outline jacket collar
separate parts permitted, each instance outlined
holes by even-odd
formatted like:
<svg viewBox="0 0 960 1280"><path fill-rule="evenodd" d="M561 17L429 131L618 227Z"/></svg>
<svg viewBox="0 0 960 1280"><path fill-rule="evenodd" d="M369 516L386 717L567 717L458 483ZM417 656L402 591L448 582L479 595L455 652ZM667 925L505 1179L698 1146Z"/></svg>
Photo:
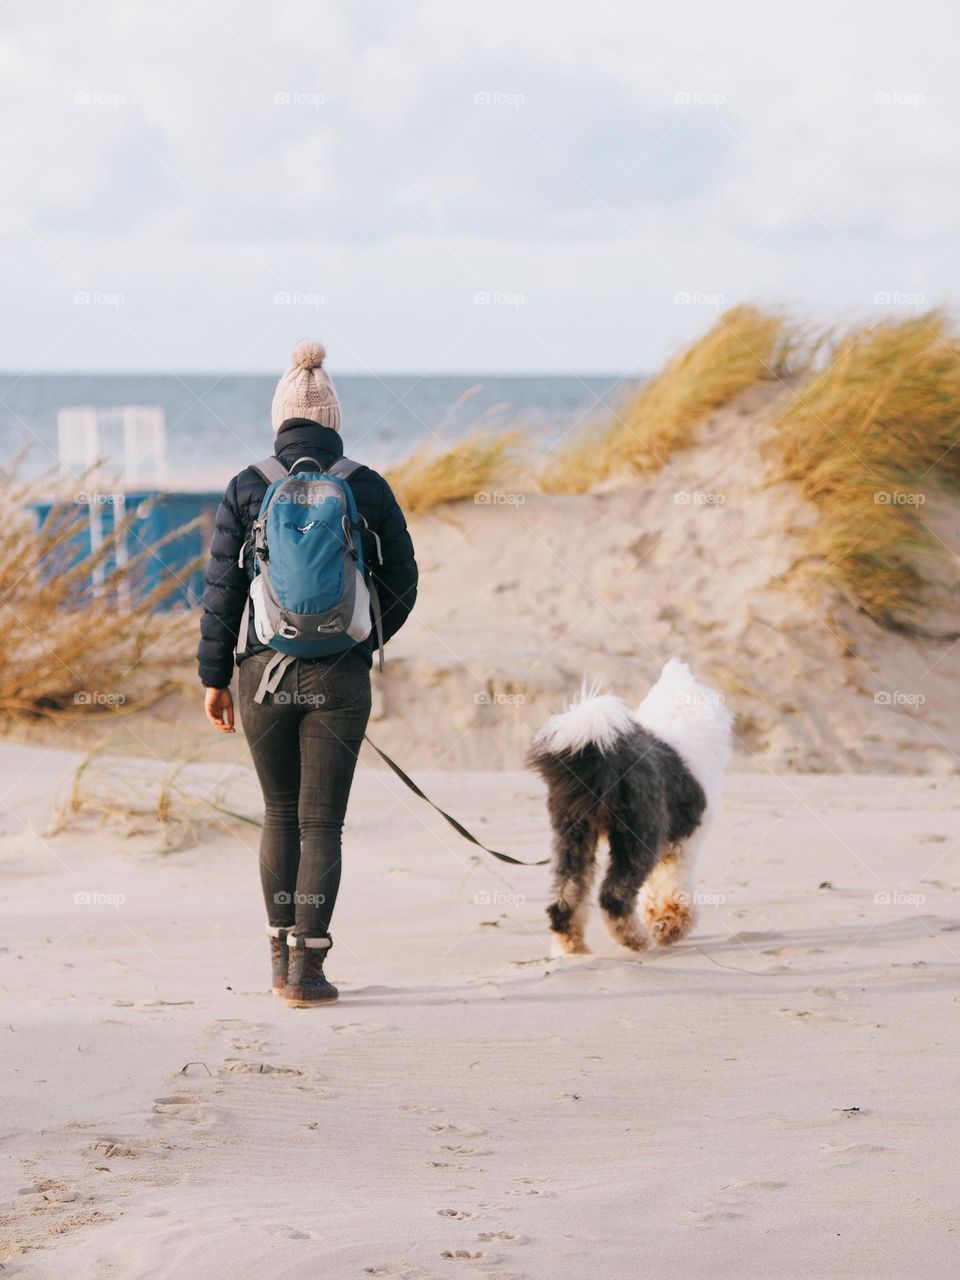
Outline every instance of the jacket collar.
<svg viewBox="0 0 960 1280"><path fill-rule="evenodd" d="M343 445L339 432L304 418L292 418L283 421L276 434L275 455L280 458L289 466L300 457L311 456L328 465L343 456Z"/></svg>

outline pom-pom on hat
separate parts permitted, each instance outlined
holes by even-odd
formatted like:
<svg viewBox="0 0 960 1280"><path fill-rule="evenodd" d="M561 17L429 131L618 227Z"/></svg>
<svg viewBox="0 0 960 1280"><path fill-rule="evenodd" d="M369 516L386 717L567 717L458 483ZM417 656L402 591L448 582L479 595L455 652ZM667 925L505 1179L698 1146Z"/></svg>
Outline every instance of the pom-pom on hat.
<svg viewBox="0 0 960 1280"><path fill-rule="evenodd" d="M338 431L341 425L340 405L333 382L322 366L327 353L322 342L305 340L298 343L293 349L290 366L279 380L272 404L271 417L276 432L284 421L293 418L305 418Z"/></svg>

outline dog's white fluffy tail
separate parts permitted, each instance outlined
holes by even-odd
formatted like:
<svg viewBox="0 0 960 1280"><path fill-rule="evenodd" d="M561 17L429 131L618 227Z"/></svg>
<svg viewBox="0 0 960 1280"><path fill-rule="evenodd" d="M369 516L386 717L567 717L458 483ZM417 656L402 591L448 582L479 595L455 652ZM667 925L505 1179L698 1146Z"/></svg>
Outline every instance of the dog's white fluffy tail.
<svg viewBox="0 0 960 1280"><path fill-rule="evenodd" d="M577 698L564 711L551 717L536 735L533 745L535 751L556 753L581 751L592 744L603 750L609 749L618 738L636 726L631 709L624 700L610 693L600 695L597 684L589 688L584 683Z"/></svg>

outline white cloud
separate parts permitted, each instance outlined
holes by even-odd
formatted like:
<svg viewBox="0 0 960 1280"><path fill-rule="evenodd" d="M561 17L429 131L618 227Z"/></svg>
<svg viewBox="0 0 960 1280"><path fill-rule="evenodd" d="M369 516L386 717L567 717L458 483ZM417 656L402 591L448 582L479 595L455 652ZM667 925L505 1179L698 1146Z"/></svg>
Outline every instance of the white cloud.
<svg viewBox="0 0 960 1280"><path fill-rule="evenodd" d="M5 367L272 368L304 329L321 333L344 367L625 369L648 366L711 316L671 305L677 290L795 301L811 309L866 308L877 290L922 290L933 300L957 291L957 130L948 6L923 0L904 16L858 0L839 9L823 0L784 8L753 2L640 7L632 0L556 1L384 0L297 0L273 8L247 0L160 8L103 0L75 8L18 0L4 8L0 100L7 124L0 146L0 265L10 306L0 336ZM120 314L79 315L71 297L80 288L125 293ZM271 299L284 290L325 295L324 306L302 314L280 313ZM524 306L478 312L469 299L486 288L525 295Z"/></svg>

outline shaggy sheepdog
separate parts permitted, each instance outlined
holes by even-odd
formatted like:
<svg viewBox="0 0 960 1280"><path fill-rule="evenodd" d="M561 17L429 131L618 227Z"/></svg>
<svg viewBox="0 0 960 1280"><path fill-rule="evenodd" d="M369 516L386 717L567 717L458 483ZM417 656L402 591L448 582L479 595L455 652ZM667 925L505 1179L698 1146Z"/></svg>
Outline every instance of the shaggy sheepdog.
<svg viewBox="0 0 960 1280"><path fill-rule="evenodd" d="M548 810L553 832L554 899L547 908L556 954L588 954L584 933L599 836L607 835L609 864L599 892L599 903L608 932L618 942L638 952L647 946L649 933L660 946L682 939L694 923L697 855L718 804L724 768L730 756L733 717L721 696L696 680L685 663L672 659L635 712L621 698L584 687L578 699L544 725L533 740L528 762L548 783Z"/></svg>

